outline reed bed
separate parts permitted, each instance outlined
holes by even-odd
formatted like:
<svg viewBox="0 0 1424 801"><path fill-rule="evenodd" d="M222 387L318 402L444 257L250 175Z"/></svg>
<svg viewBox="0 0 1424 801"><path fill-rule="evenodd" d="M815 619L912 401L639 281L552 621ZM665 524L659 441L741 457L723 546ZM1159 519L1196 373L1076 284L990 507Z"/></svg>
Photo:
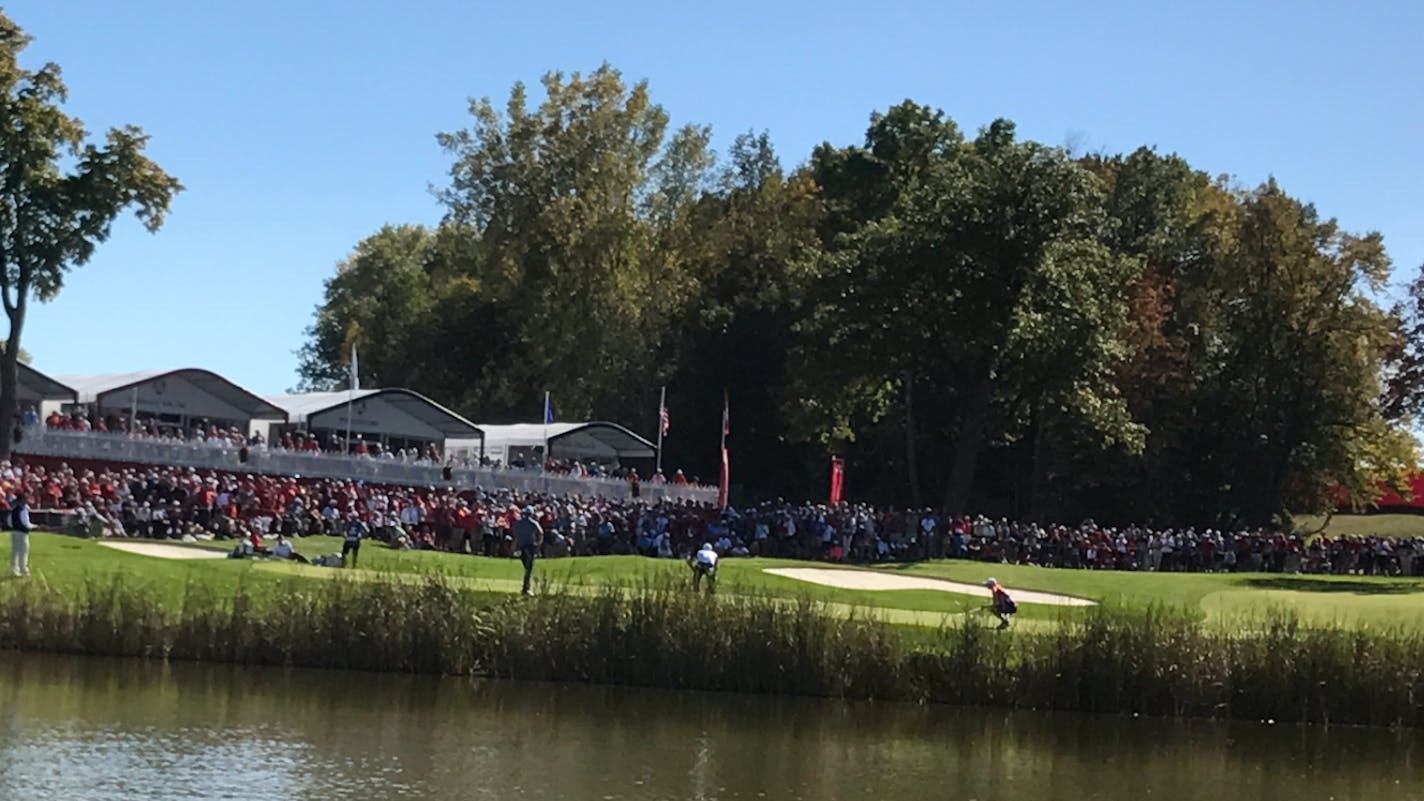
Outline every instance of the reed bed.
<svg viewBox="0 0 1424 801"><path fill-rule="evenodd" d="M1213 621L1167 609L1132 610L1100 608L1037 632L997 632L979 615L953 619L935 633L888 625L872 616L837 618L816 602L741 595L703 596L671 583L570 592L547 589L532 598L489 599L438 576L402 581L296 581L274 587L241 586L221 596L197 582L188 585L179 604L160 604L155 589L122 575L87 583L75 594L32 581L0 593L0 649L130 657L650 686L677 689L784 694L1128 714L1418 727L1424 724L1424 637L1408 629L1374 630L1307 627L1288 613L1270 612L1248 619Z"/></svg>

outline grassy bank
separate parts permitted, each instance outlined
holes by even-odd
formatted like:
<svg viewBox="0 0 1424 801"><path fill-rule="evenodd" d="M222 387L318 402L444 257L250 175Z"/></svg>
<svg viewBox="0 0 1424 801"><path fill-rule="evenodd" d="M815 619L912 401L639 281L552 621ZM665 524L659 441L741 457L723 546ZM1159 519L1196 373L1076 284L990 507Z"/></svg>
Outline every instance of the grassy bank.
<svg viewBox="0 0 1424 801"><path fill-rule="evenodd" d="M874 567L888 573L979 583L992 574L1014 590L1039 590L1087 598L1115 607L1138 610L1159 606L1182 610L1213 623L1231 627L1238 620L1280 609L1313 626L1377 630L1405 627L1424 631L1424 580L1379 577L1260 574L1166 574L1054 569L948 560ZM492 600L518 592L521 567L517 561L429 551L396 551L368 542L356 571L304 568L293 564L239 560L166 560L117 551L95 541L38 533L31 538L33 577L65 592L78 592L85 583L120 577L130 586L147 587L162 606L177 605L190 584L202 586L219 595L232 593L240 583L254 596L295 580L322 582L337 577L375 579L396 574L415 578L436 574ZM776 598L792 604L808 598L841 618L873 612L892 622L933 628L985 604L983 597L928 590L859 590L827 587L763 572L770 567L827 566L821 563L755 559L726 559L720 567L719 594ZM689 574L682 563L631 556L541 560L535 576L560 590L595 595L604 588L663 583L685 585ZM1022 603L1018 623L1022 629L1045 629L1082 617L1082 611ZM301 540L297 547L309 555L340 550L339 539L315 537ZM0 598L21 583L0 575ZM0 561L8 557L8 537L0 537Z"/></svg>
<svg viewBox="0 0 1424 801"><path fill-rule="evenodd" d="M887 624L870 612L845 616L828 614L823 604L746 594L709 597L687 593L682 584L648 582L634 588L552 593L522 598L479 592L440 575L406 580L239 580L229 589L190 579L173 598L166 589L118 574L64 588L43 581L15 582L0 597L0 648L67 653L635 685L683 689L788 694L1098 712L1411 726L1424 725L1424 635L1403 629L1344 631L1304 627L1289 613L1243 618L1231 633L1198 617L1159 610L1092 609L1040 630L1003 633L990 630L979 616L959 616L934 632Z"/></svg>

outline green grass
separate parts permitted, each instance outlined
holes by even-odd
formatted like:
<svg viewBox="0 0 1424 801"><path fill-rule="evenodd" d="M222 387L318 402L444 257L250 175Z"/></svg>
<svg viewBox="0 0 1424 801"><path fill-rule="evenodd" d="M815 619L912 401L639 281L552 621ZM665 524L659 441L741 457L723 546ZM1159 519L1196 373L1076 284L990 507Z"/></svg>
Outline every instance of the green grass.
<svg viewBox="0 0 1424 801"><path fill-rule="evenodd" d="M1139 610L1155 605L1199 612L1211 618L1227 620L1271 610L1287 610L1307 624L1382 627L1402 626L1424 630L1424 579L1350 576L1295 575L1267 573L1156 573L1074 570L945 560L880 568L910 574L966 581L981 580L989 572L1010 588L1039 590L1089 598L1103 604Z"/></svg>
<svg viewBox="0 0 1424 801"><path fill-rule="evenodd" d="M1345 536L1350 535L1400 537L1408 538L1424 537L1424 514L1368 514L1364 515L1335 515L1329 518L1322 516L1297 516L1294 522L1297 530L1309 534L1322 533L1332 536Z"/></svg>
<svg viewBox="0 0 1424 801"><path fill-rule="evenodd" d="M1210 620L1226 621L1275 609L1291 611L1307 624L1378 628L1400 626L1424 630L1424 580L1268 574L1165 574L1055 569L946 560L881 566L876 570L975 583L991 574L1013 589L1037 590L1084 597L1113 607L1140 610L1155 606L1185 611ZM380 581L398 575L439 575L491 602L518 591L523 570L516 560L427 551L397 551L371 541L362 546L359 570L341 570L265 560L167 560L121 552L90 540L40 533L31 536L32 580L68 590L116 576L138 586L151 587L160 604L175 605L194 584L227 594L240 587L257 596L288 584L343 578ZM824 604L824 610L841 617L872 613L891 623L936 627L950 618L979 613L986 598L926 590L866 591L827 587L765 573L764 568L826 564L764 559L725 559L719 569L719 594L774 598L787 603L808 599ZM634 555L540 560L535 574L540 592L594 595L603 587L683 586L688 580L687 567L677 560L654 560ZM1016 623L1029 631L1083 618L1083 610L1022 603ZM298 550L308 555L340 551L338 537L311 537L298 541ZM9 537L0 537L0 566L8 562ZM0 579L0 594L18 583L6 576ZM201 546L226 550L230 544L209 542Z"/></svg>

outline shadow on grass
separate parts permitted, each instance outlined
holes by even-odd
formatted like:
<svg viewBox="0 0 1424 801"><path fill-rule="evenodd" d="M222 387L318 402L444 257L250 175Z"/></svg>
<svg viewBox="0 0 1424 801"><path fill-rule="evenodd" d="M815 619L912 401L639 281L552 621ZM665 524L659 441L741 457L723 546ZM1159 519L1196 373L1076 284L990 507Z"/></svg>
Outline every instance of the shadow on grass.
<svg viewBox="0 0 1424 801"><path fill-rule="evenodd" d="M1344 593L1370 595L1395 595L1424 594L1424 583L1404 581L1370 582L1366 581L1311 579L1307 578L1279 577L1281 578L1255 578L1244 580L1243 585L1255 589L1282 590L1304 592L1331 593Z"/></svg>

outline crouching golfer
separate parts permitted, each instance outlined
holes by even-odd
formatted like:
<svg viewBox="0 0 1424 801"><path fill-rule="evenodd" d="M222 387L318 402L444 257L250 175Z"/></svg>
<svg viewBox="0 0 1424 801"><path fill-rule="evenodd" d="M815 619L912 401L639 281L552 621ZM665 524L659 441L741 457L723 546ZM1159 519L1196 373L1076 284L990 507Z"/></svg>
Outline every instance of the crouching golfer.
<svg viewBox="0 0 1424 801"><path fill-rule="evenodd" d="M993 611L1000 620L999 629L1007 629L1010 625L1010 616L1016 613L1017 606L1004 587L993 578L987 578L983 584L992 592L992 602L987 608Z"/></svg>
<svg viewBox="0 0 1424 801"><path fill-rule="evenodd" d="M544 541L544 531L535 518L535 512L532 506L525 508L514 524L515 545L524 570L521 594L529 595L533 569L538 552Z"/></svg>
<svg viewBox="0 0 1424 801"><path fill-rule="evenodd" d="M693 590L697 591L704 576L707 578L708 586L707 591L709 595L714 592L716 580L716 570L718 555L709 543L704 543L700 549L688 560L693 572Z"/></svg>

